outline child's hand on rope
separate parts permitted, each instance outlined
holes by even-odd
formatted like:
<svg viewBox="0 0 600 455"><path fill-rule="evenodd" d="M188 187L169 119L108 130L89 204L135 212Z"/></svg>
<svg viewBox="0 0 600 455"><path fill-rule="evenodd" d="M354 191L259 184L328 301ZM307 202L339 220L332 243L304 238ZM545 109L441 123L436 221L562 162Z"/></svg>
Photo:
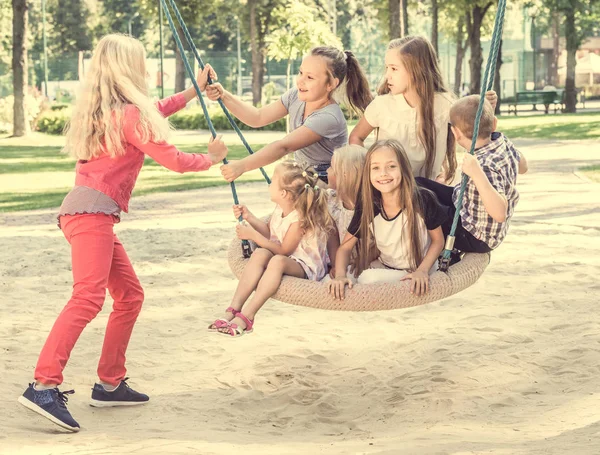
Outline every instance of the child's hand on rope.
<svg viewBox="0 0 600 455"><path fill-rule="evenodd" d="M218 163L222 161L227 155L228 151L227 147L222 140L222 134L215 137L217 138L211 136L208 146L208 155L213 165Z"/></svg>
<svg viewBox="0 0 600 455"><path fill-rule="evenodd" d="M216 73L210 64L206 64L203 70L198 70L197 79L197 83L202 93L206 90L209 75L213 81L216 81L218 77Z"/></svg>
<svg viewBox="0 0 600 455"><path fill-rule="evenodd" d="M498 100L498 97L495 91L491 90L492 91L488 91L485 93L485 97L495 111Z"/></svg>
<svg viewBox="0 0 600 455"><path fill-rule="evenodd" d="M481 173L483 173L482 169L477 158L469 153L465 153L463 158L462 165L462 172L468 176L472 178Z"/></svg>
<svg viewBox="0 0 600 455"><path fill-rule="evenodd" d="M231 182L236 179L244 173L243 166L240 160L231 160L228 164L220 166L221 173L224 178L229 182Z"/></svg>
<svg viewBox="0 0 600 455"><path fill-rule="evenodd" d="M213 83L206 88L206 96L212 101L216 101L224 96L224 89L220 83Z"/></svg>
<svg viewBox="0 0 600 455"><path fill-rule="evenodd" d="M428 273L424 271L416 270L415 272L409 273L400 279L400 281L412 280L410 287L410 293L419 296L424 295L429 292L429 277Z"/></svg>
<svg viewBox="0 0 600 455"><path fill-rule="evenodd" d="M236 228L236 232L238 239L243 240L253 240L257 231L253 228L246 222L241 223L237 224Z"/></svg>
<svg viewBox="0 0 600 455"><path fill-rule="evenodd" d="M242 220L248 220L252 215L252 214L245 205L233 205L233 212L236 219L237 220L239 220L240 216L244 219Z"/></svg>
<svg viewBox="0 0 600 455"><path fill-rule="evenodd" d="M353 282L346 277L341 277L339 278L335 278L328 283L329 294L333 295L334 299L344 300L345 296L345 286L347 285L350 290L353 286Z"/></svg>

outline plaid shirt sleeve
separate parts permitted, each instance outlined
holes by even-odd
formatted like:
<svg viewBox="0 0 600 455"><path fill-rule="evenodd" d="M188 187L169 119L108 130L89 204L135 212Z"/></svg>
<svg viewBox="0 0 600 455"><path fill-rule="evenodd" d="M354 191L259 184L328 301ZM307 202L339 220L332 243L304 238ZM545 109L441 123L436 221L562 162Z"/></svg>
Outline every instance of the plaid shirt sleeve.
<svg viewBox="0 0 600 455"><path fill-rule="evenodd" d="M506 179L504 175L496 170L487 166L483 166L483 171L487 178L490 183L499 194L506 195Z"/></svg>

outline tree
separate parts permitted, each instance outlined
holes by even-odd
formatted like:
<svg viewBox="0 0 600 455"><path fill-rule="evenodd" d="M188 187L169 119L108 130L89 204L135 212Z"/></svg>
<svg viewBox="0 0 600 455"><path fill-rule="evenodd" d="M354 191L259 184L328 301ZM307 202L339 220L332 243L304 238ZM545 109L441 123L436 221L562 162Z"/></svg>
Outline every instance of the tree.
<svg viewBox="0 0 600 455"><path fill-rule="evenodd" d="M438 0L431 0L431 12L432 18L431 37L431 41L435 51L438 55L438 21L439 13ZM438 58L439 60L439 55Z"/></svg>
<svg viewBox="0 0 600 455"><path fill-rule="evenodd" d="M400 33L401 37L405 37L409 34L409 30L408 9L408 0L400 0L400 14L401 12L400 21Z"/></svg>
<svg viewBox="0 0 600 455"><path fill-rule="evenodd" d="M282 5L273 12L275 19L280 25L266 38L267 50L267 55L277 61L287 61L286 72L286 89L290 89L290 76L291 62L314 47L325 43L342 49L341 41L335 36L326 22L318 19L318 13L315 8L293 1L285 5Z"/></svg>
<svg viewBox="0 0 600 455"><path fill-rule="evenodd" d="M388 0L389 16L389 36L390 40L392 39L401 37L400 11L400 0Z"/></svg>
<svg viewBox="0 0 600 455"><path fill-rule="evenodd" d="M88 6L85 0L54 0L48 2L48 12L52 20L53 25L52 30L52 36L49 42L53 44L50 46L55 53L75 53L92 49L92 28L87 20L91 17Z"/></svg>
<svg viewBox="0 0 600 455"><path fill-rule="evenodd" d="M27 19L28 7L26 0L12 0L13 16L13 54L12 58L14 103L13 108L13 136L20 137L27 134L28 126L26 118L25 99L27 84L27 75L28 71L27 56L27 33L28 21Z"/></svg>
<svg viewBox="0 0 600 455"><path fill-rule="evenodd" d="M272 28L276 26L276 17L271 13L278 7L286 2L282 0L247 0L247 8L242 9L246 14L243 23L248 25L247 33L249 34L252 61L252 96L254 105L260 104L262 97L262 90L264 83L266 48L266 38L269 34Z"/></svg>
<svg viewBox="0 0 600 455"><path fill-rule="evenodd" d="M492 1L487 1L475 0L473 6L466 11L465 21L467 29L468 42L471 56L469 61L471 78L469 90L471 94L476 94L481 92L481 71L483 60L481 41L481 30L484 19L487 13L492 5Z"/></svg>

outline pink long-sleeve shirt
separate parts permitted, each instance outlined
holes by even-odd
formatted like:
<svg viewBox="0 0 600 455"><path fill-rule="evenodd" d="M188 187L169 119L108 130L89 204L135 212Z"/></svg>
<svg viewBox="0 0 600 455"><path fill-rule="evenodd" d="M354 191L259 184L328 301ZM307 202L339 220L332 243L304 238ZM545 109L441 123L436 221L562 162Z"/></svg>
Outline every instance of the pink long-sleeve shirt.
<svg viewBox="0 0 600 455"><path fill-rule="evenodd" d="M89 160L78 160L76 167L75 188L66 197L61 207L59 215L71 215L79 213L104 213L118 216L121 210L127 212L130 198L138 176L144 162L145 155L149 156L162 166L179 173L198 171L209 169L212 163L208 155L183 153L174 146L165 142L150 142L143 143L137 129L139 118L139 112L135 106L129 105L125 108L123 128L123 136L125 154L112 158L106 153ZM185 107L186 101L182 94L176 94L157 103L157 107L164 117L171 115Z"/></svg>

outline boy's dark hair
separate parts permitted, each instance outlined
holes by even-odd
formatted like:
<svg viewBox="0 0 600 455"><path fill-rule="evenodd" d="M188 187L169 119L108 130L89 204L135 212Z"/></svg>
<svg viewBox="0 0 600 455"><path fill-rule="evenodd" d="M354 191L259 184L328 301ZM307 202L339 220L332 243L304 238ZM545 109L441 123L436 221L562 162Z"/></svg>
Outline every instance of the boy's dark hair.
<svg viewBox="0 0 600 455"><path fill-rule="evenodd" d="M471 139L473 138L475 120L480 100L480 95L471 95L459 99L454 102L450 110L450 123L457 128L467 137ZM490 138L494 128L494 111L490 103L484 99L483 109L478 134L478 138Z"/></svg>

